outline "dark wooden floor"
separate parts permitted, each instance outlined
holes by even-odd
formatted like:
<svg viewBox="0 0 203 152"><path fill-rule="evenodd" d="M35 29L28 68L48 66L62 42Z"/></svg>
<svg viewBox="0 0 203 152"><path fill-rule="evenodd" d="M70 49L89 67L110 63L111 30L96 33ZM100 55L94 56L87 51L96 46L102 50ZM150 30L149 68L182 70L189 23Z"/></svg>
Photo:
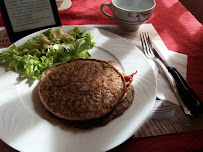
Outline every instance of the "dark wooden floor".
<svg viewBox="0 0 203 152"><path fill-rule="evenodd" d="M194 15L201 24L203 24L203 0L179 0L188 10L189 11Z"/></svg>

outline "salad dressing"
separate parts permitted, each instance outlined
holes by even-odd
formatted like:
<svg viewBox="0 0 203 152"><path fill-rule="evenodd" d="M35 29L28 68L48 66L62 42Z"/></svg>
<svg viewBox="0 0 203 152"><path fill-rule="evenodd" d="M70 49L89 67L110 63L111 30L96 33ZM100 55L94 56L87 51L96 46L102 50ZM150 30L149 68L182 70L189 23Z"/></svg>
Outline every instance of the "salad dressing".
<svg viewBox="0 0 203 152"><path fill-rule="evenodd" d="M51 40L59 40L64 41L68 39L69 37L69 35L61 30L62 29L58 28L56 29L55 29L51 35Z"/></svg>
<svg viewBox="0 0 203 152"><path fill-rule="evenodd" d="M49 41L47 38L43 37L40 42L37 49L47 49L48 45L47 44ZM45 48L45 46L46 46L46 47Z"/></svg>

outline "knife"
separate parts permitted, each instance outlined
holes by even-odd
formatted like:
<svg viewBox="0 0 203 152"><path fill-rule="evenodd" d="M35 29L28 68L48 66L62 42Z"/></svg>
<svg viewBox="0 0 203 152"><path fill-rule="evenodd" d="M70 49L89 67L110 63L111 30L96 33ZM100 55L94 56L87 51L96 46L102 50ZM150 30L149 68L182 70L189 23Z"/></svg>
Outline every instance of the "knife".
<svg viewBox="0 0 203 152"><path fill-rule="evenodd" d="M162 65L162 69L163 69L167 70L173 78L168 77L169 81L173 86L172 81L175 81L175 85L176 86L172 87L175 94L182 108L185 113L190 115L191 116L195 116L199 115L203 113L203 104L199 98L193 90L188 83L177 70L177 69L168 65L152 41L154 51L156 54L156 55L165 67L164 69Z"/></svg>

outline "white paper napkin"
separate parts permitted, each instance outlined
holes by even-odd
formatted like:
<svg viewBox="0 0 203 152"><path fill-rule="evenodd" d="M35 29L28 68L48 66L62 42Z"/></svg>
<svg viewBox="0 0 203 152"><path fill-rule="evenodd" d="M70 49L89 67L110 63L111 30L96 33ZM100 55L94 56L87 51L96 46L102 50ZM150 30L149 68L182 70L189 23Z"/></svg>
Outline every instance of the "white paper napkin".
<svg viewBox="0 0 203 152"><path fill-rule="evenodd" d="M183 77L185 79L186 79L187 69L187 55L182 54L170 51L163 51L159 50L164 58L170 66L175 67ZM157 97L163 100L168 101L177 105L179 105L179 104L171 88L165 75L162 70L159 70L159 72L157 78Z"/></svg>
<svg viewBox="0 0 203 152"><path fill-rule="evenodd" d="M179 105L179 104L174 94L166 77L162 70L162 69L159 68L157 78L157 97L161 100L158 100L156 101L153 109L150 116L151 119L168 119L174 115L175 113L175 105ZM169 65L175 67L186 80L187 64L187 55L182 54L170 51L163 51L159 50L161 53L163 57Z"/></svg>
<svg viewBox="0 0 203 152"><path fill-rule="evenodd" d="M159 65L153 61L149 59L148 59L154 71L157 81L157 97L162 100L167 101L174 104L179 105L179 104L171 88L167 78L166 77ZM159 49L158 51L160 52L162 56L168 64L168 65L176 68L183 77L185 79L186 79L187 71L187 55L178 53L164 49L164 50ZM127 39L130 41L142 50L141 43L131 39Z"/></svg>
<svg viewBox="0 0 203 152"><path fill-rule="evenodd" d="M168 119L174 115L175 113L175 109L176 105L179 105L178 101L175 96L172 90L167 78L159 65L153 61L149 59L148 59L154 71L157 83L157 92L156 96L161 100L156 100L154 107L149 117L149 118L154 119ZM167 50L168 49L162 49L164 50L159 49L158 51L160 52L162 56L168 64L168 65L176 68L180 73L183 77L185 79L186 79L187 71L187 55L182 54ZM127 39L130 41L142 50L141 43L138 41L130 39Z"/></svg>

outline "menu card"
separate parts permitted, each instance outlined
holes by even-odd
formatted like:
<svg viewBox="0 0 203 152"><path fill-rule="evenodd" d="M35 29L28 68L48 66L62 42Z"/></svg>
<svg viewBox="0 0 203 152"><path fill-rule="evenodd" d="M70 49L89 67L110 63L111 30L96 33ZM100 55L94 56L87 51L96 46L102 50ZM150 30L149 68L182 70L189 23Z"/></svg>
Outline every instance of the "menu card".
<svg viewBox="0 0 203 152"><path fill-rule="evenodd" d="M55 0L1 0L0 4L1 10L1 14L3 18L9 37L9 38L12 43L25 36L36 31L46 28L57 26L61 26L61 25Z"/></svg>

